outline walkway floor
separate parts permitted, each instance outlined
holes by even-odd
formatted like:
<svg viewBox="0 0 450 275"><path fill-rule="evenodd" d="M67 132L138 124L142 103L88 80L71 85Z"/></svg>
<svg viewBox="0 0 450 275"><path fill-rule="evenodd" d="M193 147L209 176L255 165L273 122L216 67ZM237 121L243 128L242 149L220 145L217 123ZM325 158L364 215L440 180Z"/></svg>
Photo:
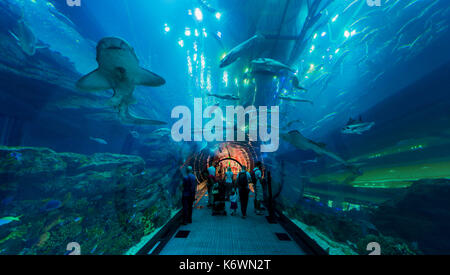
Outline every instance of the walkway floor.
<svg viewBox="0 0 450 275"><path fill-rule="evenodd" d="M227 216L211 216L211 210L206 207L207 198L205 195L197 205L194 211L192 224L182 226L162 250L160 255L301 255L305 254L299 246L295 243L289 235L290 241L283 241L278 238L276 233L282 233L287 234L285 230L278 224L269 224L265 217L254 214L253 201L253 197L249 199L248 215L247 219L242 219L240 215L235 216L231 216L229 208L230 204L227 202ZM187 238L177 238L176 236L181 231L189 231Z"/></svg>

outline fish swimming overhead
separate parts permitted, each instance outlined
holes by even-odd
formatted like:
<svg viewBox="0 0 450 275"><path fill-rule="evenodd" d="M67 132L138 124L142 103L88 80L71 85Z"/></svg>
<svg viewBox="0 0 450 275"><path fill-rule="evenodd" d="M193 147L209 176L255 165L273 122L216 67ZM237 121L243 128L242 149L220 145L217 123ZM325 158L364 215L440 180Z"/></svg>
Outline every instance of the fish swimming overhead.
<svg viewBox="0 0 450 275"><path fill-rule="evenodd" d="M303 125L305 124L304 121L303 121L299 119L291 121L287 124L287 127L290 127L297 123L303 124Z"/></svg>
<svg viewBox="0 0 450 275"><path fill-rule="evenodd" d="M304 137L299 131L295 130L288 133L281 133L281 138L288 142L297 148L304 151L311 150L320 155L325 155L343 164L348 167L350 167L349 163L334 153L326 149L326 144L317 143Z"/></svg>
<svg viewBox="0 0 450 275"><path fill-rule="evenodd" d="M292 83L293 87L299 90L307 91L307 89L300 85L300 82L298 76L294 75L292 78Z"/></svg>
<svg viewBox="0 0 450 275"><path fill-rule="evenodd" d="M240 44L234 48L228 53L226 55L221 61L220 64L220 68L224 68L232 64L233 63L249 50L253 48L257 45L262 41L264 40L264 36L258 34Z"/></svg>
<svg viewBox="0 0 450 275"><path fill-rule="evenodd" d="M217 13L217 9L216 9L209 4L206 0L198 0L199 4L209 12L214 14Z"/></svg>
<svg viewBox="0 0 450 275"><path fill-rule="evenodd" d="M363 122L361 117L360 116L359 120L353 120L351 117L347 125L340 131L344 134L356 134L361 135L365 132L370 130L375 124L375 122Z"/></svg>
<svg viewBox="0 0 450 275"><path fill-rule="evenodd" d="M99 138L89 137L89 139L100 144L106 145L109 143L103 139Z"/></svg>
<svg viewBox="0 0 450 275"><path fill-rule="evenodd" d="M286 96L279 96L280 99L283 100L295 102L300 102L311 103L309 104L314 105L314 102L310 100L307 99L297 98Z"/></svg>
<svg viewBox="0 0 450 275"><path fill-rule="evenodd" d="M207 95L209 96L218 98L226 100L232 100L236 101L241 99L240 98L233 95L222 95L212 94L208 93Z"/></svg>
<svg viewBox="0 0 450 275"><path fill-rule="evenodd" d="M161 129L154 130L152 133L152 134L162 136L167 136L171 134L171 129L165 128L159 128Z"/></svg>
<svg viewBox="0 0 450 275"><path fill-rule="evenodd" d="M165 84L165 80L161 77L139 66L139 62L134 50L128 43L119 38L111 37L101 39L97 46L97 58L98 68L80 79L76 84L77 88L84 91L101 91L113 89L114 95L111 100L111 105L118 111L121 121L125 123L138 124L161 125L168 124L165 122L145 119L134 116L129 111L129 105L136 103L133 95L136 85L149 86L153 87L160 86Z"/></svg>
<svg viewBox="0 0 450 275"><path fill-rule="evenodd" d="M12 222L19 222L21 217L24 215L17 217L6 217L0 218L0 226L8 224Z"/></svg>
<svg viewBox="0 0 450 275"><path fill-rule="evenodd" d="M11 30L9 32L14 38L17 42L18 46L19 45L23 52L29 56L31 56L35 55L36 51L36 49L42 48L46 48L48 46L38 45L38 41L36 37L32 31L23 19L19 19L15 27Z"/></svg>
<svg viewBox="0 0 450 275"><path fill-rule="evenodd" d="M280 62L273 59L267 58L258 58L258 59L251 61L252 65L257 67L257 68L270 71L275 73L284 70L291 71L289 72L295 73L296 71L292 68Z"/></svg>

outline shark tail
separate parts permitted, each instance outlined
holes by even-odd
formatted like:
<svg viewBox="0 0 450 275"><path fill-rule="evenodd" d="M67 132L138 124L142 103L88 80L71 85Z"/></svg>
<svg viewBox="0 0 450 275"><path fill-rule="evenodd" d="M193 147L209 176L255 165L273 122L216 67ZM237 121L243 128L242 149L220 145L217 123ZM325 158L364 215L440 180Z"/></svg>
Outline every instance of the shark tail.
<svg viewBox="0 0 450 275"><path fill-rule="evenodd" d="M166 125L167 123L162 121L146 119L135 116L130 113L129 110L128 106L122 106L124 107L119 106L119 116L122 122L127 124L142 125Z"/></svg>

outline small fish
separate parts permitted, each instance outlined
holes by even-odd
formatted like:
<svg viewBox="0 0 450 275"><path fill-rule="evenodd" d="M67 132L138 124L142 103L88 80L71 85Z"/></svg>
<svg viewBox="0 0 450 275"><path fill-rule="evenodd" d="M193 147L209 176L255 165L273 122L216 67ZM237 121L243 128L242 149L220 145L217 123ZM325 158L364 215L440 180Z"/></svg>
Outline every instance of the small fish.
<svg viewBox="0 0 450 275"><path fill-rule="evenodd" d="M418 2L420 1L418 0L414 0L412 1L406 6L403 8L405 9L411 6L412 6Z"/></svg>
<svg viewBox="0 0 450 275"><path fill-rule="evenodd" d="M21 217L24 215L22 215L18 217L6 217L0 218L0 226L8 224L12 222L19 222Z"/></svg>
<svg viewBox="0 0 450 275"><path fill-rule="evenodd" d="M318 158L315 158L315 159L303 161L300 163L304 164L317 163L318 163Z"/></svg>
<svg viewBox="0 0 450 275"><path fill-rule="evenodd" d="M208 96L213 97L219 98L225 100L230 100L235 101L240 100L240 98L233 95L223 95L211 94L207 94Z"/></svg>
<svg viewBox="0 0 450 275"><path fill-rule="evenodd" d="M45 206L40 209L43 211L49 212L60 208L61 206L62 208L62 202L58 200L50 200Z"/></svg>
<svg viewBox="0 0 450 275"><path fill-rule="evenodd" d="M309 104L314 105L314 102L310 100L307 99L297 98L286 96L279 96L280 99L283 100L295 102L300 102L311 103Z"/></svg>
<svg viewBox="0 0 450 275"><path fill-rule="evenodd" d="M10 156L14 158L15 159L20 162L21 160L22 162L22 154L19 152L14 152L10 153Z"/></svg>
<svg viewBox="0 0 450 275"><path fill-rule="evenodd" d="M162 136L167 136L171 134L171 129L165 128L161 128L159 129L158 129L152 132L152 134Z"/></svg>
<svg viewBox="0 0 450 275"><path fill-rule="evenodd" d="M349 92L345 91L340 93L336 96L339 97L340 97L348 93Z"/></svg>
<svg viewBox="0 0 450 275"><path fill-rule="evenodd" d="M354 1L347 6L343 11L342 13L344 13L349 9L360 0L356 0Z"/></svg>
<svg viewBox="0 0 450 275"><path fill-rule="evenodd" d="M109 143L103 139L99 138L90 137L89 139L100 144L106 145Z"/></svg>
<svg viewBox="0 0 450 275"><path fill-rule="evenodd" d="M370 130L375 124L375 122L363 122L361 116L358 121L351 118L350 119L347 124L341 131L344 134L356 134L361 135L365 132Z"/></svg>
<svg viewBox="0 0 450 275"><path fill-rule="evenodd" d="M320 123L325 121L337 115L337 112L333 112L329 114L328 114L320 120L316 122L318 123L316 124L320 124Z"/></svg>
<svg viewBox="0 0 450 275"><path fill-rule="evenodd" d="M134 219L136 217L136 213L132 215L133 216L129 218L128 223L131 223Z"/></svg>
<svg viewBox="0 0 450 275"><path fill-rule="evenodd" d="M96 244L90 252L91 254L95 252L98 246L98 244Z"/></svg>

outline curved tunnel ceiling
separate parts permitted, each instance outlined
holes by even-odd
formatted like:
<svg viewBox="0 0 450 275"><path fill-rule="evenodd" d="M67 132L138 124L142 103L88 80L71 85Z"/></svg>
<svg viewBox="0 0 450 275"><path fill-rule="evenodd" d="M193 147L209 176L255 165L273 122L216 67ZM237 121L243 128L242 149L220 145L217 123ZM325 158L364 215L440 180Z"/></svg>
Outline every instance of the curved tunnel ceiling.
<svg viewBox="0 0 450 275"><path fill-rule="evenodd" d="M256 161L262 161L262 158L259 152L257 144L246 142L224 142L210 148L205 149L192 157L189 163L193 168L197 179L201 182L206 179L203 173L206 169L212 166L216 168L217 175L224 172L227 167L231 167L234 173L240 172L242 166L246 166L248 170L252 170L254 168Z"/></svg>

